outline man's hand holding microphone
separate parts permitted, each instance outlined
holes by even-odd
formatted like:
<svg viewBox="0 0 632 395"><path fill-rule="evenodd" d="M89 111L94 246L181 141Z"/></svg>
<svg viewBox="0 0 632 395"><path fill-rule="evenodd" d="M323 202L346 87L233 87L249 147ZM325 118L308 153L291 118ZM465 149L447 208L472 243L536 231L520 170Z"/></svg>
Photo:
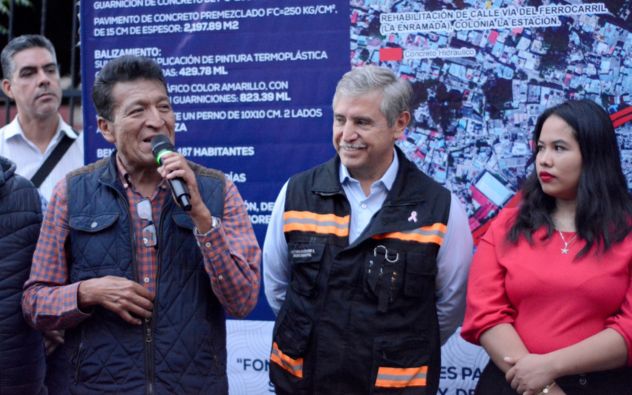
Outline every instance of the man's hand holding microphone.
<svg viewBox="0 0 632 395"><path fill-rule="evenodd" d="M81 282L78 291L79 308L85 309L98 305L116 313L125 321L134 325L141 325L144 319L148 319L152 317L154 295L138 283L122 277L112 276L88 279ZM163 179L168 181L174 198L178 205L188 212L199 233L206 233L213 227L213 219L209 210L203 201L200 195L195 175L184 156L177 152L167 136L157 135L151 139L152 151L159 166L157 170Z"/></svg>

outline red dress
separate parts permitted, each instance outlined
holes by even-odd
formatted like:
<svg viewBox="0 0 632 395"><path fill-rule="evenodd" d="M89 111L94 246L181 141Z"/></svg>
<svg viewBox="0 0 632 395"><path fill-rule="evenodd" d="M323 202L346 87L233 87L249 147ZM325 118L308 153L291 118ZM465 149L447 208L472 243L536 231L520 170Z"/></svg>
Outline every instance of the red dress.
<svg viewBox="0 0 632 395"><path fill-rule="evenodd" d="M547 230L541 229L534 233L532 246L522 237L516 245L506 242L506 235L518 213L518 208L507 208L500 213L480 242L473 259L468 283L466 312L461 334L465 340L477 344L483 332L501 323L511 323L529 351L538 354L547 353L576 343L607 328L612 328L622 335L627 345L628 365L632 365L632 236L610 248L606 254L596 253L594 248L583 258L574 261L575 256L585 244L580 240L570 241L574 233L565 233L564 237L569 244L569 253L565 255L561 250L565 243L556 231L549 239L541 240Z"/></svg>

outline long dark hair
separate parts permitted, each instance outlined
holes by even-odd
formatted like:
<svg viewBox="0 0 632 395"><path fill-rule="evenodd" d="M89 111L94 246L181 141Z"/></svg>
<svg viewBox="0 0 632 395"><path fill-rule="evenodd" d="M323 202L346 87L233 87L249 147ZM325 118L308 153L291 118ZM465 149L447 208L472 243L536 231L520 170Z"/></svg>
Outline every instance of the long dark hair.
<svg viewBox="0 0 632 395"><path fill-rule="evenodd" d="M632 229L632 199L628 191L626 179L622 171L619 149L612 122L604 109L590 100L566 101L544 111L537 120L533 138L534 142L533 161L537 153L537 145L544 123L550 116L555 115L561 118L573 129L574 135L579 145L582 159L582 168L577 190L575 224L578 237L585 241L587 245L575 256L578 258L584 255L596 244L604 253L615 243L622 241ZM547 228L546 239L554 232L554 224L551 216L556 206L555 199L543 192L534 169L522 186L522 200L518 215L506 238L515 245L522 235L531 243L533 233L543 225Z"/></svg>

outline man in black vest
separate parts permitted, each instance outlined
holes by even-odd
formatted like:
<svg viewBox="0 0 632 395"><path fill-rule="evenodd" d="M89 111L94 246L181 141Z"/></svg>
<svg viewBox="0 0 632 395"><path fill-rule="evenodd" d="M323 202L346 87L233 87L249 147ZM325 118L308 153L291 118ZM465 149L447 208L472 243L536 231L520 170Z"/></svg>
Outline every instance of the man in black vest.
<svg viewBox="0 0 632 395"><path fill-rule="evenodd" d="M98 74L93 89L93 99L98 115L98 126L104 138L117 148L112 156L72 172L56 186L42 226L30 277L25 286L23 309L31 324L38 329L66 329L65 342L60 348L67 357L67 368L56 373L71 394L227 394L225 312L237 317L248 315L258 298L260 251L243 202L234 184L221 172L194 164L176 152L161 152L159 168L152 150L156 136L172 143L175 137L175 116L169 100L166 82L160 66L151 59L125 55L109 62ZM168 182L177 178L186 185L190 194L190 207L176 202Z"/></svg>
<svg viewBox="0 0 632 395"><path fill-rule="evenodd" d="M440 347L459 325L463 317L466 278L472 253L472 240L466 213L456 197L416 168L395 145L411 120L410 106L412 95L411 85L385 68L366 66L347 72L338 84L333 100L333 144L338 154L328 162L292 177L283 187L275 204L264 244L264 276L266 296L277 317L274 329L270 372L277 394L436 394L440 370Z"/></svg>

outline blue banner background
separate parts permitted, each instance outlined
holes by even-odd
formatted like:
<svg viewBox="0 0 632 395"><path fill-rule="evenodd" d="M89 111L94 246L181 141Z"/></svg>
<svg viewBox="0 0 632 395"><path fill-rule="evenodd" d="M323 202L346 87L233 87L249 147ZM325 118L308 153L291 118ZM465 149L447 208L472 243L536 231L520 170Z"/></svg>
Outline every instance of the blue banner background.
<svg viewBox="0 0 632 395"><path fill-rule="evenodd" d="M247 204L258 240L262 244L271 208L280 188L289 176L324 161L335 153L330 142L332 120L330 105L336 82L349 67L349 5L318 1L275 1L257 2L262 7L253 7L254 2L196 1L194 5L167 6L169 1L155 1L127 1L128 7L119 7L111 1L82 2L81 11L81 33L83 92L85 98L90 97L95 75L108 60L124 53L147 55L161 63L166 74L177 122L176 145L190 160L223 171L234 181ZM110 146L98 135L94 107L88 102L84 105L86 164L111 153ZM259 304L249 319L273 319L262 292ZM182 103L197 95L203 101L230 100L234 102L202 103ZM142 34L143 29L181 30L174 33ZM241 85L244 89L222 89L232 83ZM226 154L237 146L243 154ZM179 20L196 17L203 22Z"/></svg>

